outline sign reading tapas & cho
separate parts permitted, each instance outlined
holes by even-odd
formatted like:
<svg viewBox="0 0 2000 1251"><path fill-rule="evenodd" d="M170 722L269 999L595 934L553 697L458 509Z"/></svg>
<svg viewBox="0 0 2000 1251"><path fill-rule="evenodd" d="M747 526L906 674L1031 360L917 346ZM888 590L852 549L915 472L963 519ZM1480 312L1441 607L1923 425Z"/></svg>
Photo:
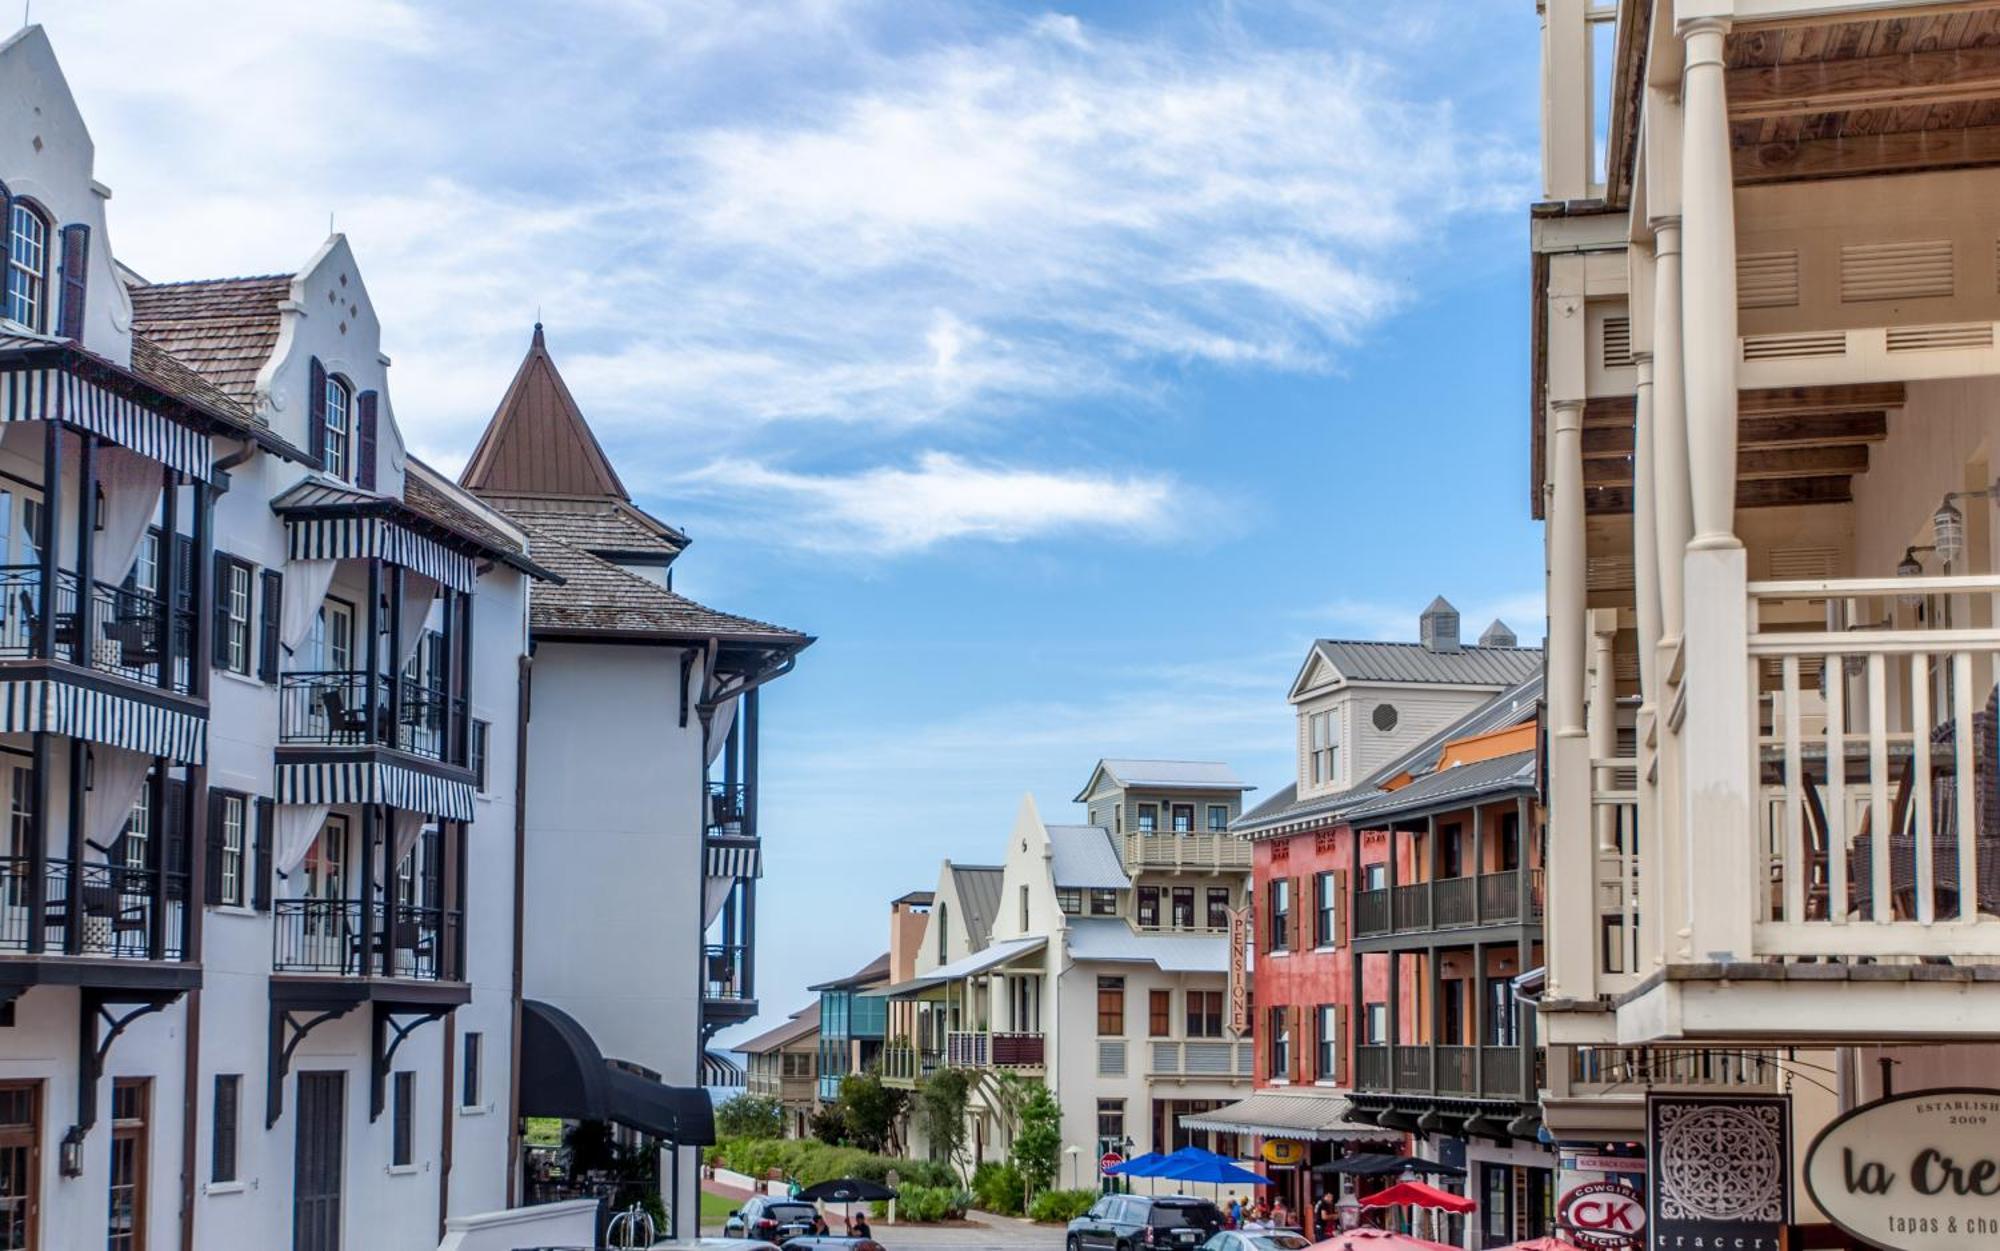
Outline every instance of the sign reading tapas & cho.
<svg viewBox="0 0 2000 1251"><path fill-rule="evenodd" d="M1968 1088L1922 1091L1889 1098L1855 1108L1830 1123L1808 1149L1804 1173L1808 1192L1831 1221L1847 1234L1891 1251L1943 1251L2000 1244L2000 1090Z"/></svg>

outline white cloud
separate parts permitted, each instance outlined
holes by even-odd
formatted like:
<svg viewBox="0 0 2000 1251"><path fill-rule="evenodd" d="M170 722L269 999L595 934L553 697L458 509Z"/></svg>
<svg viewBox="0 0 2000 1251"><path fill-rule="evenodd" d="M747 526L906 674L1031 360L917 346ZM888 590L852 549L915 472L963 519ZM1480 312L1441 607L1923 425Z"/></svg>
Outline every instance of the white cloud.
<svg viewBox="0 0 2000 1251"><path fill-rule="evenodd" d="M796 473L749 460L721 460L677 479L673 492L683 498L713 494L747 503L775 538L803 547L898 556L961 540L1005 542L1070 533L1110 534L1161 541L1182 532L1191 517L1211 511L1207 497L1165 475L1119 477L974 463L943 452L926 452L910 468L878 467L847 475Z"/></svg>

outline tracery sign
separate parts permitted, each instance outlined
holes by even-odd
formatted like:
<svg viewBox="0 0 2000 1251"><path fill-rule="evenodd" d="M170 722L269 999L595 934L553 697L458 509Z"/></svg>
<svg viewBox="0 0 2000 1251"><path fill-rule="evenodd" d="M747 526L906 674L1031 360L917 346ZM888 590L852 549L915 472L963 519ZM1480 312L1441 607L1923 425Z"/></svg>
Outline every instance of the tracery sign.
<svg viewBox="0 0 2000 1251"><path fill-rule="evenodd" d="M1648 1231L1655 1251L1690 1251L1695 1248L1727 1247L1737 1251L1779 1251L1791 1213L1791 1190L1789 1100L1782 1096L1710 1096L1649 1093L1647 1105L1648 1141Z"/></svg>

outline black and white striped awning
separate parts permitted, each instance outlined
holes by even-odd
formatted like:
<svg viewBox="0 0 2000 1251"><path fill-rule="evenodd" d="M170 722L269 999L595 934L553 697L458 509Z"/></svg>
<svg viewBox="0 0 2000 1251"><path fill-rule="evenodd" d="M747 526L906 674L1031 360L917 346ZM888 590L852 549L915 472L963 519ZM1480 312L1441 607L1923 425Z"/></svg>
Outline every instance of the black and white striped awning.
<svg viewBox="0 0 2000 1251"><path fill-rule="evenodd" d="M756 840L710 839L707 848L706 876L713 878L756 878L761 876L761 854Z"/></svg>
<svg viewBox="0 0 2000 1251"><path fill-rule="evenodd" d="M446 778L378 759L344 761L280 762L276 767L276 801L281 804L330 805L375 803L455 821L471 821L474 813L474 783Z"/></svg>
<svg viewBox="0 0 2000 1251"><path fill-rule="evenodd" d="M714 1088L734 1088L743 1086L745 1076L743 1068L731 1060L712 1051L704 1051L702 1065L702 1086Z"/></svg>
<svg viewBox="0 0 2000 1251"><path fill-rule="evenodd" d="M0 681L0 732L18 733L50 732L168 759L178 764L205 764L206 719L200 714L169 709L116 693L45 678Z"/></svg>
<svg viewBox="0 0 2000 1251"><path fill-rule="evenodd" d="M359 559L379 558L430 578L454 590L469 592L476 590L476 565L473 558L381 516L286 517L288 558L298 560Z"/></svg>
<svg viewBox="0 0 2000 1251"><path fill-rule="evenodd" d="M181 472L206 480L211 470L211 450L208 436L61 367L16 369L0 374L0 422L65 421Z"/></svg>

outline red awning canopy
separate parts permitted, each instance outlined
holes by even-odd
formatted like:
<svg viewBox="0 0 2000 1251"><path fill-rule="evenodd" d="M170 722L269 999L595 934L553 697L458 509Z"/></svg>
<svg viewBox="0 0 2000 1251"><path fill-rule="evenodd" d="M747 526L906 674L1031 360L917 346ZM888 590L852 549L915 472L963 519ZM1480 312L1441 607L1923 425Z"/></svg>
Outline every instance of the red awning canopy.
<svg viewBox="0 0 2000 1251"><path fill-rule="evenodd" d="M1471 1199L1443 1190L1420 1181L1405 1181L1364 1197L1359 1202L1364 1207L1408 1206L1439 1209L1452 1213L1461 1214L1473 1212L1477 1206Z"/></svg>

